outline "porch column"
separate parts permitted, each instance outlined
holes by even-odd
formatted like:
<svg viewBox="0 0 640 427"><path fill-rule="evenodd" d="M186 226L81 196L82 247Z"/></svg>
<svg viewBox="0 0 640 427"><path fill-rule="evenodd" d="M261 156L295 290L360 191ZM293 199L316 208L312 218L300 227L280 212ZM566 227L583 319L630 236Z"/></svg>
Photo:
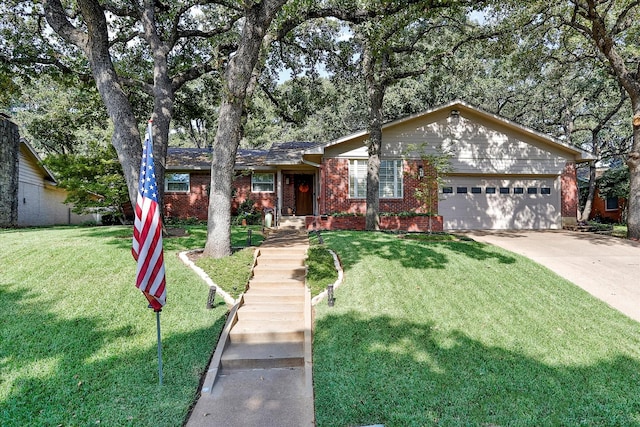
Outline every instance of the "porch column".
<svg viewBox="0 0 640 427"><path fill-rule="evenodd" d="M277 193L276 200L276 217L278 218L278 222L282 215L282 210L283 188L283 181L282 170L277 170L277 190L276 195Z"/></svg>
<svg viewBox="0 0 640 427"><path fill-rule="evenodd" d="M563 171L560 177L561 183L561 208L562 226L568 226L577 224L578 202L578 192L576 168L575 162L567 162Z"/></svg>

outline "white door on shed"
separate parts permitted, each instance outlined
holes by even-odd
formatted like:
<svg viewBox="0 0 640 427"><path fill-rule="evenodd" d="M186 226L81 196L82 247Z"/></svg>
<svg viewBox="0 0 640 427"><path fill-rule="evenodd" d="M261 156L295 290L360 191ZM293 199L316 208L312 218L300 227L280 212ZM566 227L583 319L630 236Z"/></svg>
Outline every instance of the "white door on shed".
<svg viewBox="0 0 640 427"><path fill-rule="evenodd" d="M443 187L440 191L439 213L443 218L445 230L528 229L561 229L560 187L558 178L526 178L514 177L494 178L472 177L451 177L446 179Z"/></svg>

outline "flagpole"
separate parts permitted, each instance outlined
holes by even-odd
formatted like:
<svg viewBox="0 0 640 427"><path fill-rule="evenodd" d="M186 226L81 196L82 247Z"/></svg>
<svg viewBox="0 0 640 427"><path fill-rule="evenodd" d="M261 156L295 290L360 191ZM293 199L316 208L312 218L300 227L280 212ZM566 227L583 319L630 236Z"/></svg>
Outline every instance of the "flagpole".
<svg viewBox="0 0 640 427"><path fill-rule="evenodd" d="M161 309L155 310L156 314L157 334L157 340L158 362L159 385L162 386L163 382L162 356L161 336L160 321L160 315Z"/></svg>

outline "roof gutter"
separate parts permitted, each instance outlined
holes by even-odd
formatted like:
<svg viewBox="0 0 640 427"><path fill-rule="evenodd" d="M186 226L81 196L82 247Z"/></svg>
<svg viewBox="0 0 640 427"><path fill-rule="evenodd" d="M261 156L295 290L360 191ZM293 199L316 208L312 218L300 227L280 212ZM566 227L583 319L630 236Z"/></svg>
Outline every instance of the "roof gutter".
<svg viewBox="0 0 640 427"><path fill-rule="evenodd" d="M302 163L318 168L322 167L321 166L320 164L309 161L308 160L302 159Z"/></svg>

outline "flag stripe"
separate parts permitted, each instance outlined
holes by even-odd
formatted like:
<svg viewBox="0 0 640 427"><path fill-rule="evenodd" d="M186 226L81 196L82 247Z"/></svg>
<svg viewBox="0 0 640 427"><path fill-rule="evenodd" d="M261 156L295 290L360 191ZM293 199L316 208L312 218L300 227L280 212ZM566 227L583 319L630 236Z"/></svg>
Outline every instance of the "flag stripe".
<svg viewBox="0 0 640 427"><path fill-rule="evenodd" d="M163 252L162 237L162 228L157 197L158 193L153 156L152 129L150 121L147 131L140 170L140 178L135 209L135 214L132 249L132 254L137 263L136 279L135 284L142 291L154 310L160 310L166 302L166 281Z"/></svg>

